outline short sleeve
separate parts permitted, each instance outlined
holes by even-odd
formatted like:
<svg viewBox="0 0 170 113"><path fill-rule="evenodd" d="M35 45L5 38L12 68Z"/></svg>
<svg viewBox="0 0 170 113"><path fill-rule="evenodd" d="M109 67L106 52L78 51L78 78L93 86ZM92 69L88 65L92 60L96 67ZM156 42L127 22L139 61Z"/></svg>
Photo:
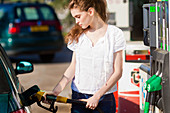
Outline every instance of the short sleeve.
<svg viewBox="0 0 170 113"><path fill-rule="evenodd" d="M77 47L77 44L74 40L72 43L68 42L67 47L69 49L72 51L75 51Z"/></svg>
<svg viewBox="0 0 170 113"><path fill-rule="evenodd" d="M68 42L67 47L69 49L72 51L76 51L76 50L78 47L78 45L79 47L83 40L83 35L84 37L83 33L82 36L81 34L77 43L75 40L71 43L71 41Z"/></svg>
<svg viewBox="0 0 170 113"><path fill-rule="evenodd" d="M121 51L119 50L124 50L126 47L126 41L123 33L121 29L117 29L116 33L115 31L116 34L114 38L114 52Z"/></svg>

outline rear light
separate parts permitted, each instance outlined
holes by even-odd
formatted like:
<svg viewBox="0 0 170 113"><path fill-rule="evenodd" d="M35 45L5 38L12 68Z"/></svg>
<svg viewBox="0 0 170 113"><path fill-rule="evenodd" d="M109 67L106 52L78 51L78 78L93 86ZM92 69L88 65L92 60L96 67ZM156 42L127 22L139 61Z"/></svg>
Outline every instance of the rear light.
<svg viewBox="0 0 170 113"><path fill-rule="evenodd" d="M18 110L10 113L28 113L23 109Z"/></svg>
<svg viewBox="0 0 170 113"><path fill-rule="evenodd" d="M60 31L62 30L62 26L61 25L57 20L56 25L56 29Z"/></svg>
<svg viewBox="0 0 170 113"><path fill-rule="evenodd" d="M9 31L8 29L9 34L16 34L20 32L20 29L18 25L16 23L15 27L11 22L9 25Z"/></svg>
<svg viewBox="0 0 170 113"><path fill-rule="evenodd" d="M9 28L9 34L16 34L20 32L18 31L20 31L18 27L11 27L13 28Z"/></svg>
<svg viewBox="0 0 170 113"><path fill-rule="evenodd" d="M62 25L58 26L58 30L61 31L62 30L62 26L60 26Z"/></svg>

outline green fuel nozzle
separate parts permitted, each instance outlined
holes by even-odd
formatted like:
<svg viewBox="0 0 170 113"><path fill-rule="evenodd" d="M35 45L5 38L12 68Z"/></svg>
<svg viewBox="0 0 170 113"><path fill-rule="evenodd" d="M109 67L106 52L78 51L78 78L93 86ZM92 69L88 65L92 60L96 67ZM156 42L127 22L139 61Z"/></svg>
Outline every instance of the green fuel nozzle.
<svg viewBox="0 0 170 113"><path fill-rule="evenodd" d="M147 80L144 85L144 89L147 90L148 84L149 84L158 76L155 74Z"/></svg>
<svg viewBox="0 0 170 113"><path fill-rule="evenodd" d="M148 92L152 92L161 90L162 88L161 81L162 81L161 77L157 76L150 84L148 84L147 88Z"/></svg>
<svg viewBox="0 0 170 113"><path fill-rule="evenodd" d="M149 92L157 91L162 89L161 80L162 82L161 78L162 76L162 72L159 76L158 73L158 72L155 74L146 81L144 85L144 89L148 91Z"/></svg>
<svg viewBox="0 0 170 113"><path fill-rule="evenodd" d="M147 94L145 102L144 113L149 113L150 109L150 101L151 103L151 107L152 105L152 99L154 99L150 96L153 96L155 91L158 91L162 89L162 84L161 86L162 78L162 72L159 76L158 73L157 71L157 73L148 79L144 85L144 89L147 90Z"/></svg>

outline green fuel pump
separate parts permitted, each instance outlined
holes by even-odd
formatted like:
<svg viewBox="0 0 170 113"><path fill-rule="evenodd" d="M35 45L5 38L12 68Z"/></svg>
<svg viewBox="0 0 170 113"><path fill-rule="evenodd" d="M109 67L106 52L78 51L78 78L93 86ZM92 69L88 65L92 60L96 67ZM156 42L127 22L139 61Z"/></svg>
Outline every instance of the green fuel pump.
<svg viewBox="0 0 170 113"><path fill-rule="evenodd" d="M159 112L166 113L170 113L170 106L169 108L170 100L170 72L169 74L170 67L169 62L170 64L169 58L170 60L169 54L170 50L170 46L169 23L169 12L170 12L169 8L169 4L170 4L169 0L150 0L149 3L143 5L143 21L144 39L144 43L146 46L150 46L150 63L149 65L150 67L148 75L153 75L148 79L144 85L144 88L147 92L146 99L145 97L145 102L144 113L156 113L155 108L158 108ZM158 74L155 74L159 69L159 77Z"/></svg>

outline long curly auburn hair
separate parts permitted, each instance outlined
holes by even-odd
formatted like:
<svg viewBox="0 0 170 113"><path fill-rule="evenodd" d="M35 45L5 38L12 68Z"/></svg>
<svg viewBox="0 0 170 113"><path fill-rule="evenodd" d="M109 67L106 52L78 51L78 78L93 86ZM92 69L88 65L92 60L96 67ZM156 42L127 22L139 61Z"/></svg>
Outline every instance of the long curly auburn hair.
<svg viewBox="0 0 170 113"><path fill-rule="evenodd" d="M106 22L107 15L106 10L106 0L70 0L68 7L69 9L70 10L74 8L80 8L81 11L89 11L87 10L91 7L95 9L95 10L99 15L104 22ZM65 40L67 44L69 41L70 45L74 40L78 43L78 40L80 36L84 31L86 29L82 29L79 25L75 24L75 26L73 26L69 33L67 33L66 37L65 35Z"/></svg>

